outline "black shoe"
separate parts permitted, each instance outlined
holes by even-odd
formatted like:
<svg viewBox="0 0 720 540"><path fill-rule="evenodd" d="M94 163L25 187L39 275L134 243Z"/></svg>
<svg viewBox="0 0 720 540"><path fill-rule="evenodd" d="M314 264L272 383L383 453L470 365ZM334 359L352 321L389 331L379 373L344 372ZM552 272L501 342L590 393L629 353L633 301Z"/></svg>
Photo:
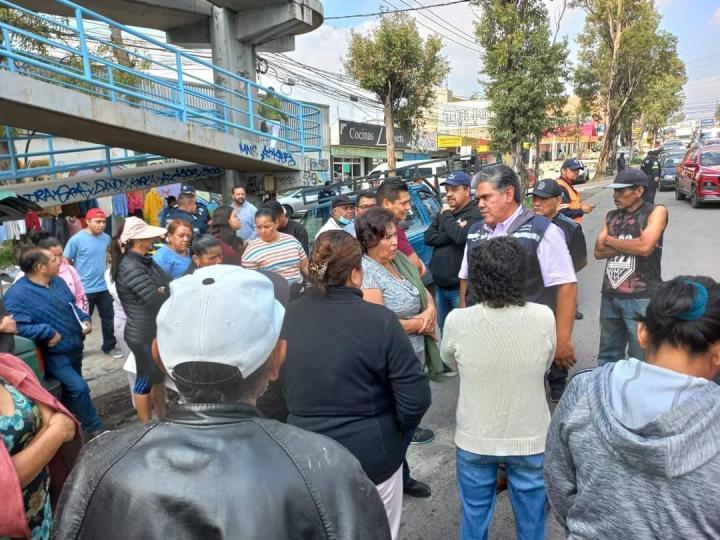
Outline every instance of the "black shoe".
<svg viewBox="0 0 720 540"><path fill-rule="evenodd" d="M575 317L576 320L580 320L584 319L584 315L580 311L576 310Z"/></svg>
<svg viewBox="0 0 720 540"><path fill-rule="evenodd" d="M403 486L403 493L408 495L412 497L421 498L429 498L431 495L431 490L429 486L425 483L414 479L411 479L409 483Z"/></svg>
<svg viewBox="0 0 720 540"><path fill-rule="evenodd" d="M551 401L554 403L558 403L560 400L564 392L564 390L557 390L551 389L550 398L551 396Z"/></svg>
<svg viewBox="0 0 720 540"><path fill-rule="evenodd" d="M431 442L435 439L435 435L433 431L429 429L418 427L415 431L412 439L411 444L427 444Z"/></svg>
<svg viewBox="0 0 720 540"><path fill-rule="evenodd" d="M459 374L457 372L451 369L448 365L443 362L443 372L445 377L455 377Z"/></svg>

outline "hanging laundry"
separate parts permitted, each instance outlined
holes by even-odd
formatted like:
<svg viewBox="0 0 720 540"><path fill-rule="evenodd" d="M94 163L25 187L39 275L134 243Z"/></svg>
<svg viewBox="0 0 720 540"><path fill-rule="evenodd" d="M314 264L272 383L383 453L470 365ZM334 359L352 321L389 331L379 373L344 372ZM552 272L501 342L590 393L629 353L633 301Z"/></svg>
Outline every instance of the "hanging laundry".
<svg viewBox="0 0 720 540"><path fill-rule="evenodd" d="M145 219L151 226L160 226L158 216L164 205L164 200L158 192L156 188L151 188L145 198L143 210Z"/></svg>

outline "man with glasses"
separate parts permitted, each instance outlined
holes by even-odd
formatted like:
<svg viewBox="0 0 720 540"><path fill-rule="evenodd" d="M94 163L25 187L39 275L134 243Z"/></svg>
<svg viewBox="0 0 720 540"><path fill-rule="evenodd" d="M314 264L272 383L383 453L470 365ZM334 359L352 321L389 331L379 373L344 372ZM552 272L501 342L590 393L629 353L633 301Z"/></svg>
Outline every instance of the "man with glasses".
<svg viewBox="0 0 720 540"><path fill-rule="evenodd" d="M364 190L358 193L355 205L355 217L358 217L377 205L375 192ZM344 230L354 237L356 236L355 223L353 222L344 226Z"/></svg>
<svg viewBox="0 0 720 540"><path fill-rule="evenodd" d="M656 287L662 283L661 272L661 260L664 234L668 221L668 210L663 206L655 206L643 200L650 181L645 172L632 168L626 168L618 174L608 187L614 190L613 199L617 209L609 211L595 245L594 254L596 259L607 259L603 281L600 320L601 337L598 358L599 365L632 357L643 361L645 356L637 337L638 319L644 316L650 298Z"/></svg>

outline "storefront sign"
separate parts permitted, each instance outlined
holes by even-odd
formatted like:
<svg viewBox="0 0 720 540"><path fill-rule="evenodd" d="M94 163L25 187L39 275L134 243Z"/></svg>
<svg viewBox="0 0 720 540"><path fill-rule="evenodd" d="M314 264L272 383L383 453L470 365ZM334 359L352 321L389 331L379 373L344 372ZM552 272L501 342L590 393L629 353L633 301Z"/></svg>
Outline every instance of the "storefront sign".
<svg viewBox="0 0 720 540"><path fill-rule="evenodd" d="M455 131L461 128L487 128L489 124L489 119L493 116L490 107L490 102L487 100L466 100L468 101L454 102L439 105L438 110L438 130L445 131Z"/></svg>
<svg viewBox="0 0 720 540"><path fill-rule="evenodd" d="M339 141L340 145L355 146L366 146L370 147L387 146L385 125L379 125L353 122L341 120L339 122ZM409 148L410 144L410 138L408 134L396 127L394 135L394 140L396 148Z"/></svg>
<svg viewBox="0 0 720 540"><path fill-rule="evenodd" d="M463 141L463 136L447 135L437 135L437 148L453 148L461 146Z"/></svg>

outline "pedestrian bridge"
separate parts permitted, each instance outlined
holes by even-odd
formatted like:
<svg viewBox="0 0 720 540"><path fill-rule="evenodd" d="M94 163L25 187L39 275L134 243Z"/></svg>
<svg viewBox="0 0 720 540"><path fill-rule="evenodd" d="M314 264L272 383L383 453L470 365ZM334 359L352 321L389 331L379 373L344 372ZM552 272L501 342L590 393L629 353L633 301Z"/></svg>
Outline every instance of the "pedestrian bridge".
<svg viewBox="0 0 720 540"><path fill-rule="evenodd" d="M4 136L8 144L0 146L0 164L5 163L0 179L15 180L28 177L27 162L19 165L13 129L9 126L133 151L132 158L125 157L125 163L161 157L202 164L217 169L270 172L300 170L305 157L318 158L322 149L320 112L317 108L273 92L255 83L67 0L47 0L42 3L56 7L50 12L67 11L67 17L40 14L10 1L0 0L0 8L8 8L20 16L0 24L0 124L5 124ZM61 167L51 161L41 172L33 170L31 175L62 173ZM279 133L273 129L268 117L280 124ZM121 41L111 35L112 28L120 32Z"/></svg>

